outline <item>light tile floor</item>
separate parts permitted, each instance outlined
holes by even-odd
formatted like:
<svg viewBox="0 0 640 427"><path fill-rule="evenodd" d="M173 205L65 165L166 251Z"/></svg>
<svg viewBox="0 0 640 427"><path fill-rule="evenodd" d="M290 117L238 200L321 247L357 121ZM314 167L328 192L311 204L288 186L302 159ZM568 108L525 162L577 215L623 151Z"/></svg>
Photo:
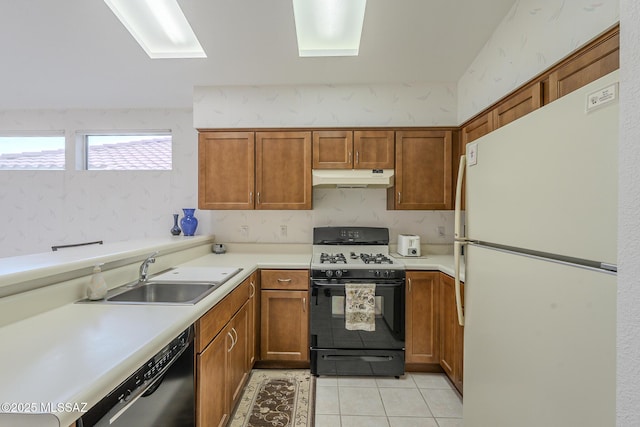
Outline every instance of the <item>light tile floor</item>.
<svg viewBox="0 0 640 427"><path fill-rule="evenodd" d="M430 373L408 373L399 378L343 377L332 377L322 376L317 378L316 386L315 427L462 427L462 399L444 374Z"/></svg>

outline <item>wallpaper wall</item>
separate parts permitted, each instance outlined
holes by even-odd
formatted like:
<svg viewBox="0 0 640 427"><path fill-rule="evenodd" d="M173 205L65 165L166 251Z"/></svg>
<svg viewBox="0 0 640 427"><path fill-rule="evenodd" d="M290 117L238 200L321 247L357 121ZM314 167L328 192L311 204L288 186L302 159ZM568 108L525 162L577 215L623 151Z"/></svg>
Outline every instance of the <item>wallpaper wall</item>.
<svg viewBox="0 0 640 427"><path fill-rule="evenodd" d="M330 85L286 86L195 87L194 92L194 127L199 128L285 127L406 126L455 126L457 122L456 83L422 83L398 85L364 85L334 86Z"/></svg>
<svg viewBox="0 0 640 427"><path fill-rule="evenodd" d="M600 0L596 2L580 0L517 0L514 5L458 82L457 88L458 100L458 123L462 123L477 113L552 65L614 24L619 20L619 0Z"/></svg>
<svg viewBox="0 0 640 427"><path fill-rule="evenodd" d="M109 242L167 234L173 223L172 213L181 213L181 207L197 207L197 134L192 125L192 112L187 110L112 110L98 111L63 110L57 111L0 111L0 131L43 130L65 131L67 171L0 171L0 257L50 251L52 245L67 244L98 240ZM114 130L171 130L173 135L173 171L87 171L75 170L75 148L76 132L91 130L95 131ZM203 221L202 232L206 231L209 221Z"/></svg>

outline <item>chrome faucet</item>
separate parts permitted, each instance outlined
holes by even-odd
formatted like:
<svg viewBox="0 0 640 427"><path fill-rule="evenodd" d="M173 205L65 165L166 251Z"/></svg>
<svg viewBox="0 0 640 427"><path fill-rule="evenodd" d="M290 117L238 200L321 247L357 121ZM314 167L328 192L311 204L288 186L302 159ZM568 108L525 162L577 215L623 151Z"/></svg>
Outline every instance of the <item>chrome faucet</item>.
<svg viewBox="0 0 640 427"><path fill-rule="evenodd" d="M139 276L138 283L143 283L147 281L148 270L149 264L154 263L155 263L156 259L155 256L160 252L156 251L155 252L149 255L143 262L140 267L139 272Z"/></svg>

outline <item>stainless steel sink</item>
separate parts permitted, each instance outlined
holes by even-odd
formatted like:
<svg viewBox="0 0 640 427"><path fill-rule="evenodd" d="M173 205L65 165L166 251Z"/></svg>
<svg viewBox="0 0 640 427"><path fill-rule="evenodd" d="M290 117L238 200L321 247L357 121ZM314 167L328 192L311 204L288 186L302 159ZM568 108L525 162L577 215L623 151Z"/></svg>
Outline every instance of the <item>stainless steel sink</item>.
<svg viewBox="0 0 640 427"><path fill-rule="evenodd" d="M134 287L107 297L105 302L140 304L195 304L219 287L221 283L207 282L209 283L155 282L151 281L139 284Z"/></svg>

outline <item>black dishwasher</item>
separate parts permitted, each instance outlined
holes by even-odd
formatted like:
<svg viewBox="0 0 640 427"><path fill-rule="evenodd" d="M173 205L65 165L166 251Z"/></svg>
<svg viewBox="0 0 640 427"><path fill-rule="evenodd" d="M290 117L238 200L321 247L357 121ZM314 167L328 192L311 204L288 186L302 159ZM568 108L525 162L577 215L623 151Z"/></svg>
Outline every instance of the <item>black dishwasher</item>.
<svg viewBox="0 0 640 427"><path fill-rule="evenodd" d="M78 427L102 426L123 427L184 427L195 426L194 343L192 326L173 340L158 353L87 412L77 423Z"/></svg>

